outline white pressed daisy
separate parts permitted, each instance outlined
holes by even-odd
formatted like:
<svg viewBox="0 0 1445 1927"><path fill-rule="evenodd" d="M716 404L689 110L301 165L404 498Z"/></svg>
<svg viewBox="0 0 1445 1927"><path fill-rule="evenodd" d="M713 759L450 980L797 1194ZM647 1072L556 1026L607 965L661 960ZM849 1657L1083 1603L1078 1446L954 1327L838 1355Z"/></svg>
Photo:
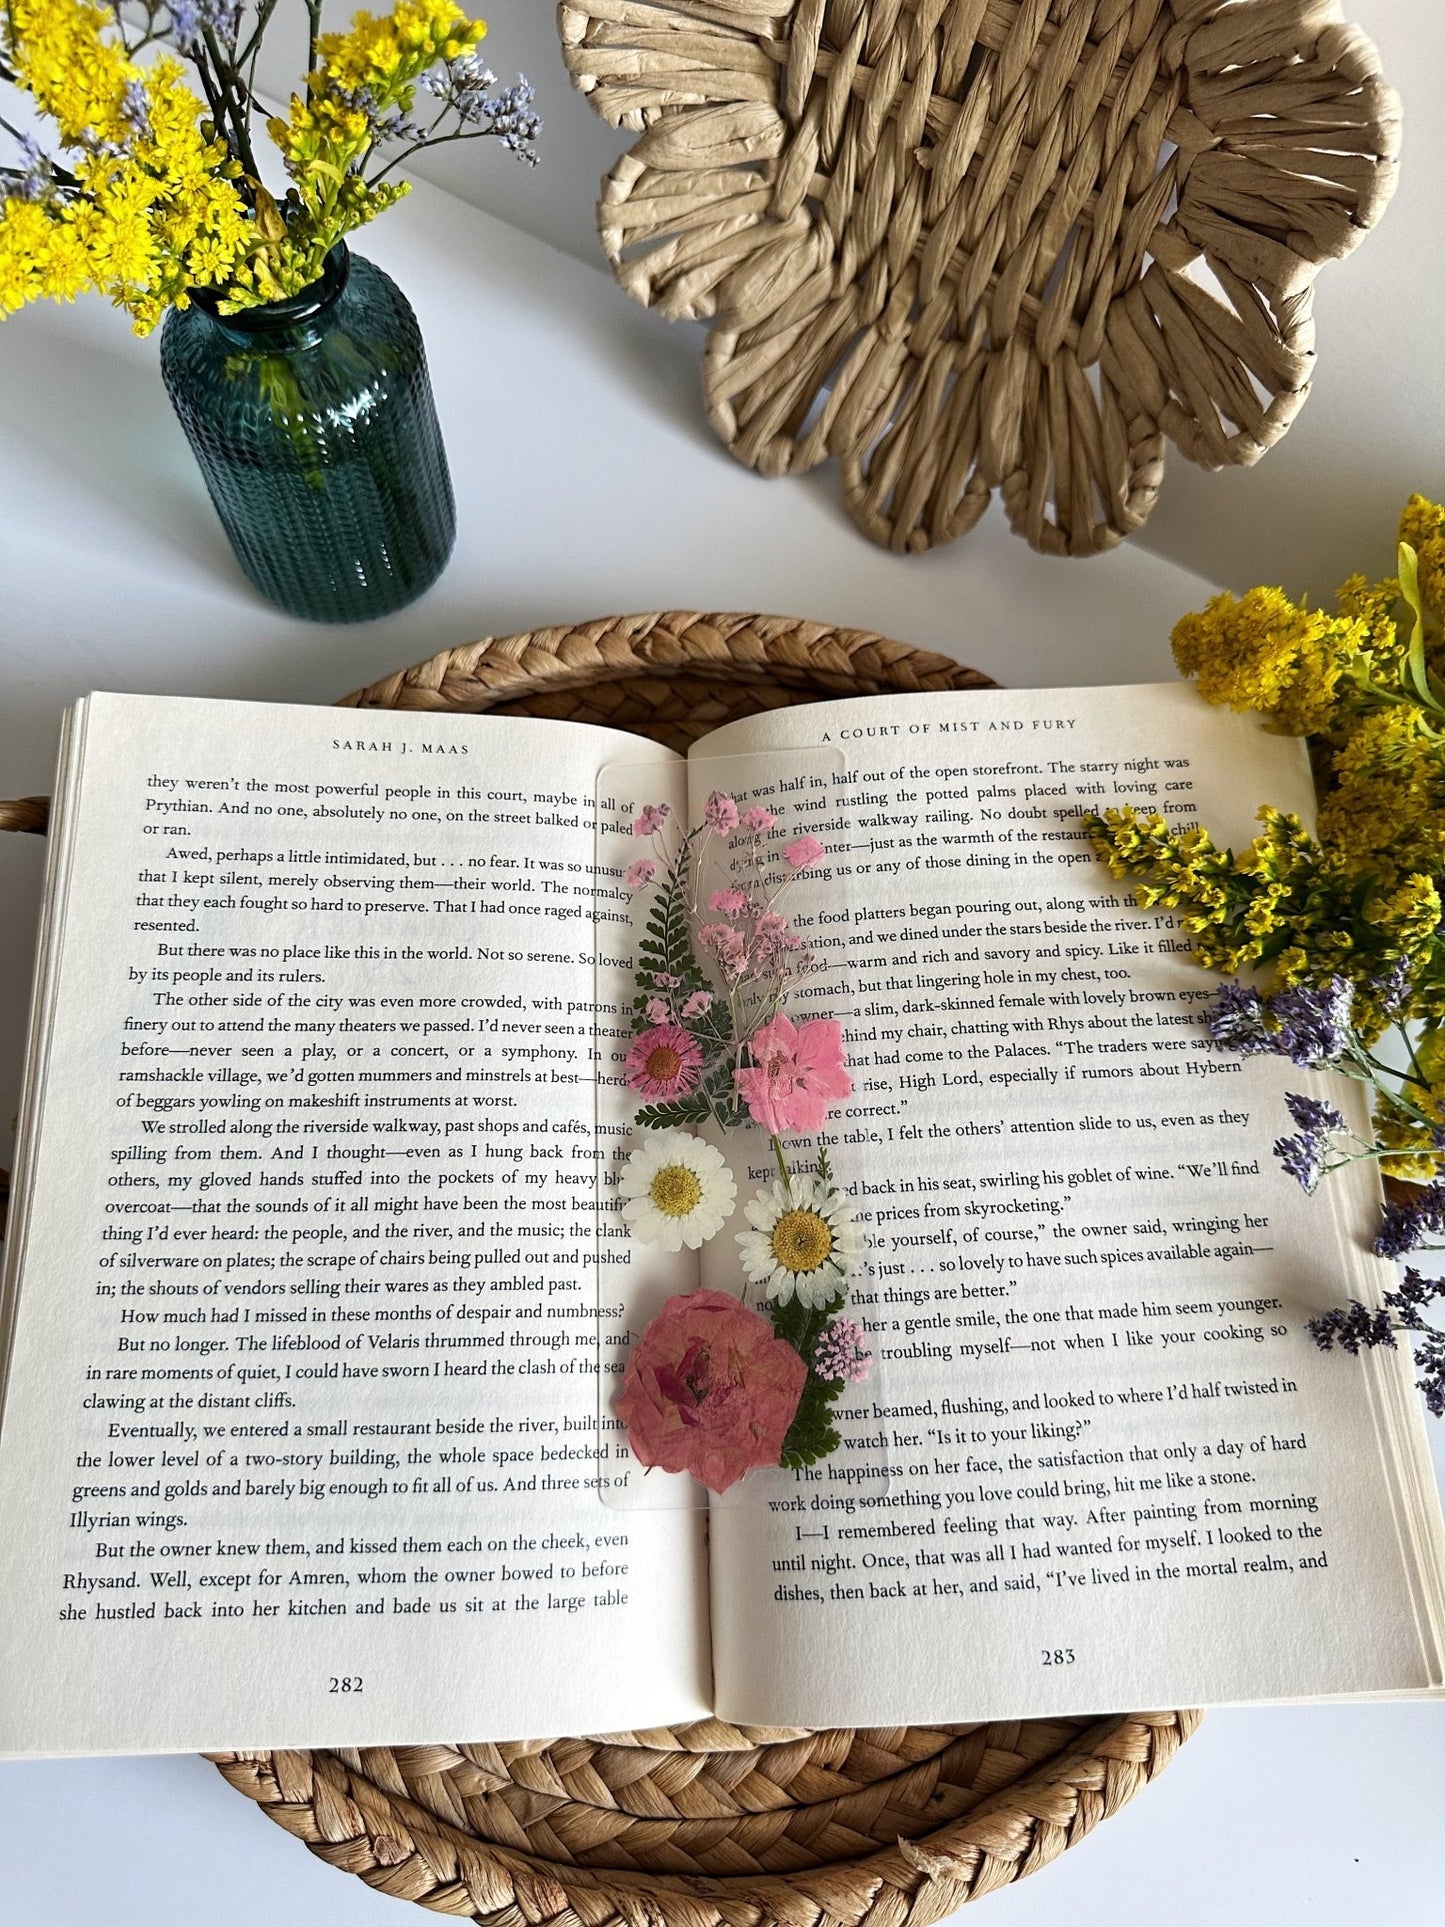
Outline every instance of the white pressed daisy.
<svg viewBox="0 0 1445 1927"><path fill-rule="evenodd" d="M763 1285L769 1298L785 1303L795 1296L810 1309L822 1306L838 1295L858 1267L864 1248L863 1234L845 1197L824 1181L800 1175L789 1186L775 1179L770 1189L758 1192L745 1207L745 1214L753 1230L737 1233L743 1267L750 1280Z"/></svg>
<svg viewBox="0 0 1445 1927"><path fill-rule="evenodd" d="M652 1133L629 1157L619 1188L623 1203L622 1216L639 1239L673 1253L684 1247L694 1250L717 1232L736 1206L736 1184L721 1152L699 1138L677 1129Z"/></svg>

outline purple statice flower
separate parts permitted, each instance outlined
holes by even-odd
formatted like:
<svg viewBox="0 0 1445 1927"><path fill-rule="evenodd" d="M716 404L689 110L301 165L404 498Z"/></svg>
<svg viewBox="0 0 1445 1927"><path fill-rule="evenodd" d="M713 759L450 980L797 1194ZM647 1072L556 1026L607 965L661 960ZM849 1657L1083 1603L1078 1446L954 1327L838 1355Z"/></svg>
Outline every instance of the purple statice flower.
<svg viewBox="0 0 1445 1927"><path fill-rule="evenodd" d="M122 116L140 138L147 138L151 131L149 111L144 82L139 78L129 81L125 86L121 107Z"/></svg>
<svg viewBox="0 0 1445 1927"><path fill-rule="evenodd" d="M503 146L527 164L536 165L539 157L534 146L543 124L535 109L535 87L521 74L514 83L497 91L497 77L474 52L448 63L440 72L426 77L420 84L467 123L474 125L479 132L499 138Z"/></svg>
<svg viewBox="0 0 1445 1927"><path fill-rule="evenodd" d="M1445 1184L1438 1181L1420 1189L1405 1203L1388 1202L1382 1209L1380 1226L1372 1247L1379 1256L1397 1258L1420 1247L1428 1235L1445 1232Z"/></svg>
<svg viewBox="0 0 1445 1927"><path fill-rule="evenodd" d="M20 168L0 173L0 206L7 200L38 201L44 197L51 178L49 161L34 138L28 134L19 136Z"/></svg>
<svg viewBox="0 0 1445 1927"><path fill-rule="evenodd" d="M1445 1334L1430 1330L1413 1349L1413 1359L1417 1369L1417 1385L1431 1414L1436 1417L1445 1417Z"/></svg>
<svg viewBox="0 0 1445 1927"><path fill-rule="evenodd" d="M427 131L404 117L398 107L393 105L383 110L372 88L361 88L345 94L350 106L365 115L374 144L400 143L417 144L427 140Z"/></svg>
<svg viewBox="0 0 1445 1927"><path fill-rule="evenodd" d="M1232 981L1221 985L1213 1005L1206 1013L1206 1021L1212 1040L1219 1048L1245 1055L1272 1053L1276 1048L1275 1039L1265 1025L1265 1006L1259 991L1238 981Z"/></svg>
<svg viewBox="0 0 1445 1927"><path fill-rule="evenodd" d="M866 1378L872 1362L872 1354L863 1342L863 1327L855 1320L840 1317L830 1321L816 1340L811 1361L817 1377L827 1381L858 1382Z"/></svg>
<svg viewBox="0 0 1445 1927"><path fill-rule="evenodd" d="M425 76L420 84L424 89L453 106L464 118L472 119L485 110L483 103L491 97L491 90L497 86L497 77L477 52L470 52L448 63L439 71ZM462 105L464 100L470 104L464 109Z"/></svg>
<svg viewBox="0 0 1445 1927"><path fill-rule="evenodd" d="M232 45L237 37L244 0L167 0L171 36L182 52L190 53L200 45L204 31L209 30L223 46Z"/></svg>
<svg viewBox="0 0 1445 1927"><path fill-rule="evenodd" d="M1403 1009L1412 986L1409 968L1405 959L1401 957L1396 959L1388 971L1382 971L1370 980L1368 987L1370 993L1378 1002L1385 1017L1392 1020L1398 1018Z"/></svg>
<svg viewBox="0 0 1445 1927"><path fill-rule="evenodd" d="M200 43L202 26L198 0L169 0L170 32L177 46L184 52L190 52Z"/></svg>
<svg viewBox="0 0 1445 1927"><path fill-rule="evenodd" d="M1422 1312L1428 1306L1445 1301L1445 1280L1428 1278L1409 1267L1397 1289L1383 1294L1383 1309L1373 1309L1353 1300L1306 1322L1306 1329L1323 1352L1338 1347L1351 1355L1380 1346L1396 1349L1396 1334L1402 1330L1413 1334L1416 1340L1412 1348L1418 1387L1432 1416L1445 1417L1445 1333L1427 1325Z"/></svg>
<svg viewBox="0 0 1445 1927"><path fill-rule="evenodd" d="M1401 1327L1418 1332L1428 1330L1422 1314L1425 1307L1437 1301L1445 1302L1445 1280L1426 1277L1413 1267L1407 1267L1400 1283L1396 1289L1383 1294L1384 1303L1394 1312Z"/></svg>
<svg viewBox="0 0 1445 1927"><path fill-rule="evenodd" d="M1273 1145L1273 1152L1287 1174L1294 1178L1308 1194L1314 1191L1325 1171L1323 1142L1316 1135L1303 1134L1282 1138Z"/></svg>
<svg viewBox="0 0 1445 1927"><path fill-rule="evenodd" d="M491 112L491 131L500 137L503 146L526 164L537 166L539 157L534 145L542 130L543 122L535 110L535 87L520 73L516 82L498 93Z"/></svg>
<svg viewBox="0 0 1445 1927"><path fill-rule="evenodd" d="M1354 1040L1351 1025L1353 987L1348 980L1335 976L1320 988L1300 985L1278 993L1270 1000L1270 1013L1275 1029L1275 1049L1301 1068L1317 1069L1332 1065L1348 1052Z"/></svg>
<svg viewBox="0 0 1445 1927"><path fill-rule="evenodd" d="M1395 1336L1388 1311L1381 1309L1373 1309L1353 1300L1344 1307L1335 1307L1317 1317L1306 1320L1306 1328L1319 1350L1328 1351L1337 1346L1350 1355L1357 1355L1360 1350L1382 1346L1395 1349Z"/></svg>
<svg viewBox="0 0 1445 1927"><path fill-rule="evenodd" d="M1342 1112L1330 1103L1296 1093L1286 1093L1285 1102L1293 1120L1302 1131L1310 1135L1321 1136L1331 1132L1348 1130L1347 1122Z"/></svg>

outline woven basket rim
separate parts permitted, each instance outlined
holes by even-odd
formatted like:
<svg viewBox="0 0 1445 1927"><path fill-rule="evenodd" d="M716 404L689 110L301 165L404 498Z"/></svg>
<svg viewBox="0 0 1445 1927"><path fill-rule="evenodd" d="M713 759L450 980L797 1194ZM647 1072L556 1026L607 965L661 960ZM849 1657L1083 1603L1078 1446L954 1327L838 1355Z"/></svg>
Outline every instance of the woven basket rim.
<svg viewBox="0 0 1445 1927"><path fill-rule="evenodd" d="M714 1901L722 1908L761 1908L763 1919L782 1922L793 1918L790 1903L850 1878L870 1895L886 1884L951 1889L964 1881L977 1888L981 1867L994 1866L984 1891L1045 1865L1154 1778L1181 1742L1190 1737L1203 1715L1192 1710L1100 1716L1051 1757L943 1826L857 1856L794 1871L718 1875L615 1869L560 1861L470 1834L434 1811L382 1785L333 1751L313 1749L345 1783L346 1797L383 1805L386 1817L403 1819L414 1838L435 1840L463 1857L495 1862L527 1882L544 1882L620 1901L665 1901L680 1895ZM297 1829L267 1798L254 1769L272 1754L206 1754L233 1786L289 1830ZM937 1910L916 1900L910 1914L911 1927L926 1927L975 1894L936 1892ZM1110 1766L1124 1783L1109 1797ZM364 1829L376 1843L386 1839L385 1827ZM1069 1824L1059 1826L1058 1807L1070 1808ZM1046 1827L1056 1838L1040 1842L1036 1835ZM1087 1812L1088 1795L1096 1795L1097 1811Z"/></svg>

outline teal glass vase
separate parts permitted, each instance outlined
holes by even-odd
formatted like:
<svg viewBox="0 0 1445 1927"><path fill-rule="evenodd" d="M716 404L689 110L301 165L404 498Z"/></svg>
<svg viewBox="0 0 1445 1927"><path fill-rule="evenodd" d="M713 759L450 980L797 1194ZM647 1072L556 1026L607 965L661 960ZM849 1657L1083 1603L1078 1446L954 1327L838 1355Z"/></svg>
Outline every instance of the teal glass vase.
<svg viewBox="0 0 1445 1927"><path fill-rule="evenodd" d="M445 566L456 531L453 493L417 323L409 303L386 274L339 243L327 257L321 279L291 298L224 316L202 290L187 309L168 311L161 338L162 377L241 568L260 593L293 614L323 622L359 622L397 610L427 590Z"/></svg>

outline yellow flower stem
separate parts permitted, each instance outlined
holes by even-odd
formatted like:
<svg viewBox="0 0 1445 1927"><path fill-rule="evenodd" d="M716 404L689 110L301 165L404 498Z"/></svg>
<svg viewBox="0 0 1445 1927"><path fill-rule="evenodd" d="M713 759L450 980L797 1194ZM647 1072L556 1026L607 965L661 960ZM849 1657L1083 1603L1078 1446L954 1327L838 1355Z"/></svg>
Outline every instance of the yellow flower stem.
<svg viewBox="0 0 1445 1927"><path fill-rule="evenodd" d="M308 32L307 76L306 102L308 106L312 104L313 98L311 78L316 69L318 44L320 36L322 0L307 0Z"/></svg>
<svg viewBox="0 0 1445 1927"><path fill-rule="evenodd" d="M792 1189L792 1182L784 1151L780 1140L777 1134L772 1134L770 1140L780 1174L791 1199Z"/></svg>
<svg viewBox="0 0 1445 1927"><path fill-rule="evenodd" d="M260 0L255 23L250 36L243 47L238 50L236 57L236 65L238 69L250 63L252 74L264 33L279 0Z"/></svg>
<svg viewBox="0 0 1445 1927"><path fill-rule="evenodd" d="M225 116L220 98L209 65L198 47L190 57L209 107L216 136L220 139L225 139Z"/></svg>
<svg viewBox="0 0 1445 1927"><path fill-rule="evenodd" d="M367 178L367 186L374 186L395 168L425 149L453 142L482 137L485 130L478 128L460 130L448 135L427 138L403 149L375 174Z"/></svg>
<svg viewBox="0 0 1445 1927"><path fill-rule="evenodd" d="M249 138L249 102L243 93L240 99L233 97L231 90L232 80L239 78L228 64L212 28L206 25L203 34L219 88L222 109L228 116L239 156L249 176L255 180L260 180L260 171Z"/></svg>
<svg viewBox="0 0 1445 1927"><path fill-rule="evenodd" d="M1429 706L1437 706L1432 700L1424 648L1424 616L1418 584L1418 567L1416 554L1409 544L1401 542L1398 549L1398 575L1402 596L1413 616L1410 642L1406 660L1410 679L1423 703Z"/></svg>

